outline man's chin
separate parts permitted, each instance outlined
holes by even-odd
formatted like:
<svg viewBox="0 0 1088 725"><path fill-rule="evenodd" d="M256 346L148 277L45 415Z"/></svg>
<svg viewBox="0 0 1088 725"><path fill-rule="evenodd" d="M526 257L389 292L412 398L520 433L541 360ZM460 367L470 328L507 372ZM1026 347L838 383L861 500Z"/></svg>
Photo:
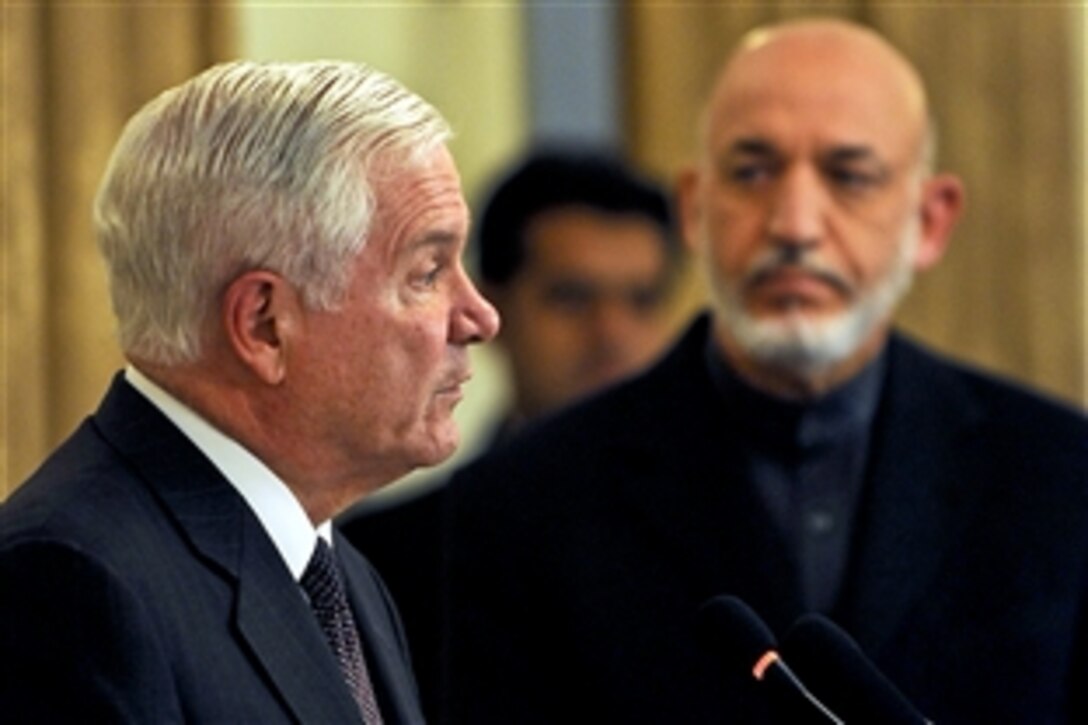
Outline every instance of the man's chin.
<svg viewBox="0 0 1088 725"><path fill-rule="evenodd" d="M851 308L797 304L768 309L746 310L740 317L749 325L774 330L780 330L783 334L813 328L831 328L843 325L851 316Z"/></svg>
<svg viewBox="0 0 1088 725"><path fill-rule="evenodd" d="M731 331L738 344L748 355L762 363L808 376L821 373L850 357L859 347L864 337L855 316L848 314L822 314L792 313L784 317L755 319L747 316L732 320Z"/></svg>
<svg viewBox="0 0 1088 725"><path fill-rule="evenodd" d="M436 466L450 459L456 451L460 442L460 435L456 427L451 424L449 429L433 435L430 439L428 445L421 447L414 467L425 468Z"/></svg>

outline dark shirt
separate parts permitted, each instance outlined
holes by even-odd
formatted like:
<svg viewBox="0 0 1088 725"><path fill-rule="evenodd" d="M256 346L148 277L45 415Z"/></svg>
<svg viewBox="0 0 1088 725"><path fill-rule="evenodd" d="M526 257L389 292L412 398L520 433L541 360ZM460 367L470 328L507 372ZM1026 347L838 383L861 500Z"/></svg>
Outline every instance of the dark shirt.
<svg viewBox="0 0 1088 725"><path fill-rule="evenodd" d="M712 379L736 424L734 429L745 438L744 465L769 514L795 559L803 601L809 611L832 613L842 585L869 452L871 425L875 416L886 367L883 354L851 380L816 400L800 402L778 398L754 389L733 372L710 339L706 355Z"/></svg>

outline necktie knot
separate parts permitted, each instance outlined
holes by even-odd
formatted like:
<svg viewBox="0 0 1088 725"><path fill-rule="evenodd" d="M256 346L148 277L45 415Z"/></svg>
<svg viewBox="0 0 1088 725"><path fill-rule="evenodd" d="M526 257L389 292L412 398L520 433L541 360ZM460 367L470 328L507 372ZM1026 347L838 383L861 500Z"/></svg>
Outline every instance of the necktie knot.
<svg viewBox="0 0 1088 725"><path fill-rule="evenodd" d="M300 583L323 627L326 619L330 621L340 612L341 605L347 606L346 594L337 564L331 549L324 539L319 537L311 558L301 578Z"/></svg>
<svg viewBox="0 0 1088 725"><path fill-rule="evenodd" d="M382 721L366 665L357 627L348 600L346 592L334 554L323 538L318 537L314 552L300 580L300 584L305 592L321 628L339 664L344 677L362 713L366 725L380 725Z"/></svg>

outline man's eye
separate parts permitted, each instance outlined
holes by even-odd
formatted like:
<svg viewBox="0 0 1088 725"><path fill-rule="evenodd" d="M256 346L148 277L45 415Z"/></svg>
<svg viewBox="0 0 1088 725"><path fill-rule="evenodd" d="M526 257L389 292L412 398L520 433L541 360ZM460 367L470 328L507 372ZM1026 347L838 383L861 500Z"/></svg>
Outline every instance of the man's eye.
<svg viewBox="0 0 1088 725"><path fill-rule="evenodd" d="M762 163L754 163L750 164L742 164L731 167L727 172L729 180L735 183L746 185L754 184L771 178L774 170L770 164Z"/></svg>
<svg viewBox="0 0 1088 725"><path fill-rule="evenodd" d="M880 174L866 170L860 170L849 168L832 168L827 171L827 176L836 187L849 191L859 192L868 190L879 185L882 179Z"/></svg>
<svg viewBox="0 0 1088 725"><path fill-rule="evenodd" d="M446 265L436 263L415 276L413 280L413 285L426 289L433 288L437 283Z"/></svg>
<svg viewBox="0 0 1088 725"><path fill-rule="evenodd" d="M648 315L654 312L659 308L663 306L664 298L664 290L662 285L650 287L640 288L630 291L626 297L628 304L632 311L642 315Z"/></svg>
<svg viewBox="0 0 1088 725"><path fill-rule="evenodd" d="M578 313L587 309L593 304L596 296L593 290L584 285L569 283L554 284L546 290L544 297L549 306L570 313Z"/></svg>

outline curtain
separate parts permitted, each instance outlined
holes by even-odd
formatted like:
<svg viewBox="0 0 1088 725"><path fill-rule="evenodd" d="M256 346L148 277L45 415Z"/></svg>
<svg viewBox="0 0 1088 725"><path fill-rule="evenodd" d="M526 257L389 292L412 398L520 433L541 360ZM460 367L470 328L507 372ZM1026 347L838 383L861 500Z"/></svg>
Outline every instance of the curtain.
<svg viewBox="0 0 1088 725"><path fill-rule="evenodd" d="M122 363L114 336L103 267L94 243L90 220L93 195L111 148L128 117L161 90L228 56L233 40L233 11L226 3L186 2L101 3L69 2L5 3L2 10L3 67L0 111L3 178L0 187L2 246L0 250L0 478L0 499L7 495L96 404L112 374Z"/></svg>
<svg viewBox="0 0 1088 725"><path fill-rule="evenodd" d="M1087 403L1086 308L1082 91L1084 8L1072 3L905 3L856 0L824 5L817 12L794 2L736 3L631 3L624 15L626 135L632 157L660 173L672 175L694 156L694 124L707 90L727 52L744 32L758 24L813 13L848 17L877 28L914 61L928 84L940 131L939 166L962 175L967 186L967 212L956 231L948 255L937 268L921 276L898 318L903 328L955 356L1021 379L1078 405ZM704 300L702 288L695 284L687 302L693 308Z"/></svg>

